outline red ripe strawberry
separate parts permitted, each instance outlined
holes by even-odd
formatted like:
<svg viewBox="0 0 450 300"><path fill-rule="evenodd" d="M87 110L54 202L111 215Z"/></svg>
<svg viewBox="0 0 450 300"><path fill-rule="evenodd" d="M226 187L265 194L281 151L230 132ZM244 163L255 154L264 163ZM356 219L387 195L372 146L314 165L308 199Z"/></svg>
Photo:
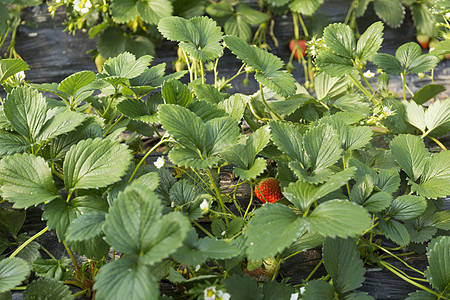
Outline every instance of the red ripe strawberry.
<svg viewBox="0 0 450 300"><path fill-rule="evenodd" d="M273 203L277 201L283 197L279 183L277 179L273 178L266 178L261 181L255 188L255 193L257 197L260 201L264 203L268 202Z"/></svg>
<svg viewBox="0 0 450 300"><path fill-rule="evenodd" d="M306 53L306 48L307 48L306 44L306 40L302 39L303 40L297 40L297 48L294 54L294 56L297 60L300 56L300 50L303 57L305 57ZM291 52L294 51L295 46L296 44L296 40L294 39L292 39L289 44L289 48Z"/></svg>
<svg viewBox="0 0 450 300"><path fill-rule="evenodd" d="M429 45L430 37L428 35L422 34L417 34L416 37L417 41L421 46L424 49L428 49Z"/></svg>

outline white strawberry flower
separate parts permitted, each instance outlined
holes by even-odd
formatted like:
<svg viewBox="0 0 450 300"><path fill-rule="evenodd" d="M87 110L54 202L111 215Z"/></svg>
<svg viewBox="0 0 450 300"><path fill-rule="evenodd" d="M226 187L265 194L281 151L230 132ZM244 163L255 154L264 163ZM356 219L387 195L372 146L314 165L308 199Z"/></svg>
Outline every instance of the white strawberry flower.
<svg viewBox="0 0 450 300"><path fill-rule="evenodd" d="M370 79L368 78L373 78L375 75L375 73L374 73L369 70L363 73L364 77Z"/></svg>
<svg viewBox="0 0 450 300"><path fill-rule="evenodd" d="M209 209L209 204L207 200L205 198L201 204L200 203L200 208L205 212L207 212Z"/></svg>
<svg viewBox="0 0 450 300"><path fill-rule="evenodd" d="M165 163L165 161L163 157L158 157L158 158L154 163L155 166L159 169L163 167Z"/></svg>

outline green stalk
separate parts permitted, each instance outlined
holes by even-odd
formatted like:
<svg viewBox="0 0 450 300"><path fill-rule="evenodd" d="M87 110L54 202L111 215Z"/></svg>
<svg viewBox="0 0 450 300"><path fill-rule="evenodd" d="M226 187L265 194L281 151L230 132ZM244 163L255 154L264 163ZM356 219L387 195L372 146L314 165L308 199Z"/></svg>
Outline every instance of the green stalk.
<svg viewBox="0 0 450 300"><path fill-rule="evenodd" d="M304 281L304 282L308 282L314 274L318 269L323 262L323 260L324 262L323 257L315 267Z"/></svg>
<svg viewBox="0 0 450 300"><path fill-rule="evenodd" d="M31 237L21 245L11 254L9 258L13 258L14 257L23 249L29 244L36 239L45 233L49 229L47 226L39 232L34 235Z"/></svg>
<svg viewBox="0 0 450 300"><path fill-rule="evenodd" d="M273 113L278 120L282 120L283 118L270 107L265 99L263 91L263 88L261 82L259 85L260 90L261 98L263 102L266 107L267 108Z"/></svg>
<svg viewBox="0 0 450 300"><path fill-rule="evenodd" d="M202 80L202 84L206 83L205 82L205 76L204 67L202 62L199 62L201 71Z"/></svg>
<svg viewBox="0 0 450 300"><path fill-rule="evenodd" d="M188 58L186 52L182 49L181 49L183 54L185 58L186 63L190 77L190 82L194 81L193 80L193 74L191 66Z"/></svg>
<svg viewBox="0 0 450 300"><path fill-rule="evenodd" d="M308 37L309 37L309 34L304 22L300 14L297 14L298 18L299 21L305 36Z"/></svg>
<svg viewBox="0 0 450 300"><path fill-rule="evenodd" d="M112 128L120 122L124 116L125 115L122 115L112 124L111 125L106 131L103 135L105 138L109 132L110 132Z"/></svg>
<svg viewBox="0 0 450 300"><path fill-rule="evenodd" d="M423 276L425 276L425 274L421 271L411 266L405 262L405 261L401 259L396 255L384 248L376 244L374 244L372 245L379 249L387 253L392 257L393 257L401 262L406 266L412 270L413 270L418 273L422 275Z"/></svg>
<svg viewBox="0 0 450 300"><path fill-rule="evenodd" d="M67 253L71 260L77 272L78 271L79 273L80 269L80 268L72 252L65 242L63 240L63 244L65 248Z"/></svg>
<svg viewBox="0 0 450 300"><path fill-rule="evenodd" d="M119 88L115 87L115 91L111 99L110 100L106 109L102 115L101 117L104 118L111 106L113 101L117 95L118 91L118 89Z"/></svg>
<svg viewBox="0 0 450 300"><path fill-rule="evenodd" d="M443 296L425 286L418 283L410 279L399 272L389 264L383 261L381 261L377 263L383 266L390 271L404 280L409 283L417 287L434 295L440 298ZM444 298L442 299L446 299L448 298Z"/></svg>
<svg viewBox="0 0 450 300"><path fill-rule="evenodd" d="M215 183L211 173L209 169L206 169L206 170L212 186L216 194L216 198L224 214L227 214L227 212L221 196L220 191L216 184ZM227 227L229 223L227 217L225 217L225 220Z"/></svg>
<svg viewBox="0 0 450 300"><path fill-rule="evenodd" d="M405 71L401 73L402 84L403 88L403 99L406 100L406 86L405 75L406 77Z"/></svg>
<svg viewBox="0 0 450 300"><path fill-rule="evenodd" d="M368 97L371 97L371 95L369 91L365 88L362 85L350 72L348 75L348 76L355 85Z"/></svg>
<svg viewBox="0 0 450 300"><path fill-rule="evenodd" d="M429 136L429 138L433 140L442 150L447 151L447 149L440 141L433 137Z"/></svg>
<svg viewBox="0 0 450 300"><path fill-rule="evenodd" d="M220 89L218 90L220 91L222 87L226 85L226 84L234 79L238 76L244 73L245 73L245 71L241 71L244 69L245 65L246 64L243 64L234 76L233 76L224 82L221 87L217 86L217 82L216 84L216 88Z"/></svg>
<svg viewBox="0 0 450 300"><path fill-rule="evenodd" d="M141 165L145 162L145 160L148 156L151 153L155 150L162 144L166 142L167 142L167 140L163 138L153 147L148 151L140 161L136 167L130 178L128 182L131 182L134 177L136 174Z"/></svg>
<svg viewBox="0 0 450 300"><path fill-rule="evenodd" d="M213 235L207 230L196 221L194 221L196 220L192 221L195 226L196 226L203 232L208 236L212 238L217 238Z"/></svg>
<svg viewBox="0 0 450 300"><path fill-rule="evenodd" d="M253 186L250 182L250 189L251 191L250 200L244 215L244 220L245 220L247 215L252 203L254 195L253 190Z"/></svg>

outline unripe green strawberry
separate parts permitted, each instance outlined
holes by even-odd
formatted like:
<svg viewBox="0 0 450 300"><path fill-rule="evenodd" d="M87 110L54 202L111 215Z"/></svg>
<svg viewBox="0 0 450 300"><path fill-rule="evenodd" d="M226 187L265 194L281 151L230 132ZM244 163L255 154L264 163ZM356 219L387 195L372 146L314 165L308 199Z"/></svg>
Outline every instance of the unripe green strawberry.
<svg viewBox="0 0 450 300"><path fill-rule="evenodd" d="M279 183L277 179L273 178L266 178L261 181L255 188L255 193L257 197L260 201L264 203L268 202L273 203L277 201L283 197Z"/></svg>
<svg viewBox="0 0 450 300"><path fill-rule="evenodd" d="M429 46L430 36L423 34L417 34L416 37L417 41L421 46L424 49L428 49Z"/></svg>

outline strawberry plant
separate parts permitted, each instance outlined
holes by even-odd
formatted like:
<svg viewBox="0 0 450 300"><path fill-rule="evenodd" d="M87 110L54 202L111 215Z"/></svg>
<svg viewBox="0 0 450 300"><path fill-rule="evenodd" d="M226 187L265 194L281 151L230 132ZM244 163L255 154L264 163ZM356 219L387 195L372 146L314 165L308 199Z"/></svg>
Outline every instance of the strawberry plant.
<svg viewBox="0 0 450 300"><path fill-rule="evenodd" d="M322 51L308 58L316 69L312 94L287 72L281 59L235 35L225 35L215 21L207 17L184 18L171 16L160 19L157 26L162 36L177 43L189 70L166 74L165 64L151 65L153 58L150 54L137 57L127 51L105 61L100 72L80 71L56 83L37 84L16 80L15 75L28 69L28 64L18 59L0 60L0 82L6 93L0 112L0 255L0 296L11 297L11 291L24 290L24 298L39 298L49 294L55 299L69 299L83 294L94 299L169 299L186 297L202 299L307 299L374 298L360 290L365 280L366 268L375 265L391 272L417 289L408 299L450 299L450 238L450 212L444 209L443 199L449 195L450 159L442 135L447 134L450 121L450 100L433 100L445 87L429 83L414 94L407 86L406 77L432 71L439 61L436 53L422 54L419 44L410 43L400 46L394 56L380 53L383 39L383 23L374 23L357 39L350 26L339 23L328 25L316 45ZM321 250L321 259L302 282L287 281L282 269L289 259L311 249ZM254 94L228 93L227 85L242 74L252 75L260 87ZM226 50L242 62L242 67L231 78L221 77L219 62ZM22 230L27 213L33 206L41 210L44 223L35 233ZM40 237L54 231L66 254L59 258L40 244ZM427 270L416 269L402 259L415 251L427 251ZM388 89L391 76L401 76L404 93L400 98ZM377 83L368 81L367 62L373 62L382 70ZM157 151L163 151L154 165L147 159ZM405 273L391 261L399 259L409 270ZM233 177L232 186L224 186L224 175ZM146 147L143 141L158 136L156 143ZM316 271L322 264L327 275L317 276ZM79 288L74 296L68 285ZM89 259L81 263L77 258L81 255Z"/></svg>

